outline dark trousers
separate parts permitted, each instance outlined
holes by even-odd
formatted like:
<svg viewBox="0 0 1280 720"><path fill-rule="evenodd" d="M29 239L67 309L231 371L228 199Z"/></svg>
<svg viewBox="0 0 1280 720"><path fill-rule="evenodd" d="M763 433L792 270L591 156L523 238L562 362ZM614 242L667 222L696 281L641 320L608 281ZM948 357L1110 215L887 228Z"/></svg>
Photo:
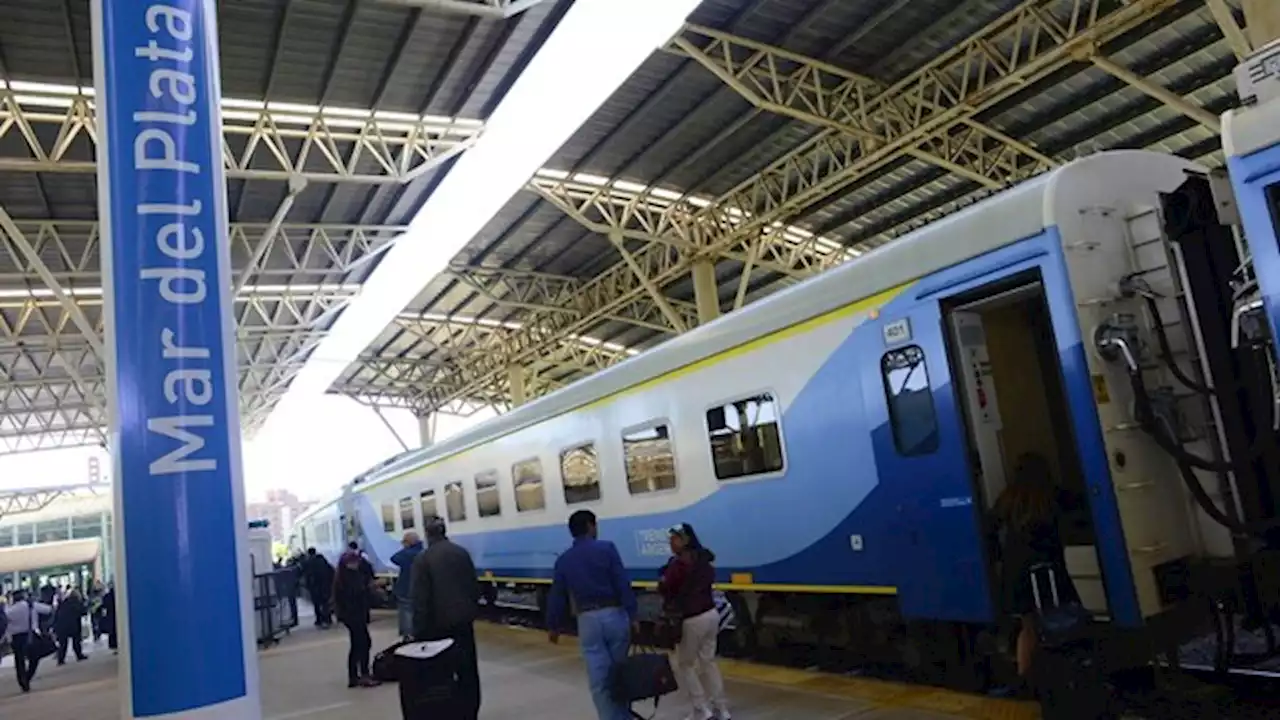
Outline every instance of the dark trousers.
<svg viewBox="0 0 1280 720"><path fill-rule="evenodd" d="M28 648L31 637L30 633L15 633L11 638L11 646L14 659L15 672L19 686L24 690L28 690L39 664L39 658L30 656L28 652Z"/></svg>
<svg viewBox="0 0 1280 720"><path fill-rule="evenodd" d="M446 636L454 641L456 650L458 689L459 698L463 712L462 717L468 720L475 720L478 716L481 700L481 687L478 666L478 659L475 635L473 625L469 623L452 629Z"/></svg>
<svg viewBox="0 0 1280 720"><path fill-rule="evenodd" d="M316 589L309 593L315 612L315 625L319 627L329 627L332 623L332 613L329 593L322 590Z"/></svg>
<svg viewBox="0 0 1280 720"><path fill-rule="evenodd" d="M59 634L58 638L57 661L60 665L65 663L68 648L69 644L78 660L86 659L82 649L82 632L78 630L70 634Z"/></svg>
<svg viewBox="0 0 1280 720"><path fill-rule="evenodd" d="M372 643L367 624L359 623L347 624L349 635L348 674L349 681L354 681L370 675L370 658Z"/></svg>

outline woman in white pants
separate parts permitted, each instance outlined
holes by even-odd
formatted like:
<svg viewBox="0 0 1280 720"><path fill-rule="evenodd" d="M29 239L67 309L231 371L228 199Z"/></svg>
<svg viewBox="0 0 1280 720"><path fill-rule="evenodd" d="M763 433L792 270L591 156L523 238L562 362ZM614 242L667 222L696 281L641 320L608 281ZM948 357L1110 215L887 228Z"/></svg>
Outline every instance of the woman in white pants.
<svg viewBox="0 0 1280 720"><path fill-rule="evenodd" d="M682 620L681 638L676 648L676 660L681 683L689 694L694 708L688 720L731 720L721 674L716 663L716 656L719 619L712 592L715 575L713 564L715 555L701 544L692 526L686 523L670 529L670 544L673 556L663 570L659 588L668 615Z"/></svg>

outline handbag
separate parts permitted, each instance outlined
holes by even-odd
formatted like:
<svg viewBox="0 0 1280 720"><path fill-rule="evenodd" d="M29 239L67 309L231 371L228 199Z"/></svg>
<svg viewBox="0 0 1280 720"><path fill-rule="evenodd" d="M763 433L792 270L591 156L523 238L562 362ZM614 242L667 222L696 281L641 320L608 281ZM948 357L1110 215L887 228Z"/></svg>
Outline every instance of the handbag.
<svg viewBox="0 0 1280 720"><path fill-rule="evenodd" d="M31 660L40 660L48 657L54 654L57 648L55 641L46 634L37 632L30 635L24 654Z"/></svg>
<svg viewBox="0 0 1280 720"><path fill-rule="evenodd" d="M656 712L660 698L676 691L678 687L670 661L666 654L655 652L646 652L639 646L633 645L627 657L613 666L610 678L611 697L617 702L629 706L635 702L653 699ZM629 709L634 719L645 720L642 716Z"/></svg>
<svg viewBox="0 0 1280 720"><path fill-rule="evenodd" d="M54 640L45 633L41 632L38 627L39 623L33 601L28 600L28 622L27 643L24 649L24 655L31 660L40 660L54 654L57 648Z"/></svg>
<svg viewBox="0 0 1280 720"><path fill-rule="evenodd" d="M653 645L655 649L673 650L682 642L683 630L683 617L678 610L664 604L663 611L654 624L653 635Z"/></svg>

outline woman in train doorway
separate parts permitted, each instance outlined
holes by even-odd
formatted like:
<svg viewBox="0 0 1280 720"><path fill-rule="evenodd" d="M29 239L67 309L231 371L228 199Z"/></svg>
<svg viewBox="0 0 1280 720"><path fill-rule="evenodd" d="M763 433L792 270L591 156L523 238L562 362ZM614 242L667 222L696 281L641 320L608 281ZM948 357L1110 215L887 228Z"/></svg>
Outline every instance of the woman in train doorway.
<svg viewBox="0 0 1280 720"><path fill-rule="evenodd" d="M669 611L681 618L681 637L676 647L677 663L683 684L691 699L694 708L689 720L730 720L722 677L716 662L719 615L714 602L712 588L715 577L713 565L715 555L701 544L692 526L685 523L669 529L670 545L673 556L662 571L659 590Z"/></svg>
<svg viewBox="0 0 1280 720"><path fill-rule="evenodd" d="M1037 610L1031 575L1032 568L1045 564L1054 569L1060 603L1079 603L1079 596L1066 568L1065 551L1059 527L1060 518L1072 503L1070 497L1055 484L1047 460L1038 454L1028 453L1019 457L1013 479L998 498L992 511L1001 553L1001 598L1004 612L1020 619L1020 627L1016 647L1017 671L1024 681L1028 679L1037 643L1035 622Z"/></svg>
<svg viewBox="0 0 1280 720"><path fill-rule="evenodd" d="M372 588L362 566L363 560L358 552L349 550L341 556L334 580L333 601L336 617L349 630L348 677L348 687L372 687L380 684L370 674L370 659L372 644L370 633Z"/></svg>

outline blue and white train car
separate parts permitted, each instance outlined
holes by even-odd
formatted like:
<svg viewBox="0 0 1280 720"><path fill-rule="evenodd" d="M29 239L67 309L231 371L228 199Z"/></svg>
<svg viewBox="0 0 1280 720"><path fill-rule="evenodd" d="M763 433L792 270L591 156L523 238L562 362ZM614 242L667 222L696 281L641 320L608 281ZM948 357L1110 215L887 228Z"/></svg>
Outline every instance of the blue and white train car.
<svg viewBox="0 0 1280 720"><path fill-rule="evenodd" d="M346 498L299 520L310 538L345 512L366 549L384 569L405 528L421 528L425 515L444 516L452 537L470 550L486 582L536 586L548 584L557 555L571 543L565 521L575 509L590 508L601 518L601 536L615 541L636 584L652 582L667 557L667 527L689 521L718 556L718 581L760 626L788 612L827 638L855 632L853 614L891 610L894 617L958 627L988 624L999 616L985 514L1021 455L1038 452L1058 470L1057 481L1089 499L1071 520L1069 565L1089 604L1121 626L1140 627L1170 608L1169 568L1215 551L1216 538L1202 531L1170 460L1132 427L1124 370L1095 353L1092 338L1114 317L1141 313L1139 301L1116 290L1122 277L1142 271L1153 285L1169 278L1164 265L1150 267L1137 247L1162 193L1175 191L1197 167L1183 160L1153 152L1102 153L1064 166L887 245L432 447L402 457L347 488Z"/></svg>
<svg viewBox="0 0 1280 720"><path fill-rule="evenodd" d="M1248 304L1237 309L1243 320L1248 312L1254 312L1262 325L1268 325L1270 338L1280 338L1280 41L1261 50L1243 63L1237 75L1244 79L1240 92L1246 104L1225 114L1223 120L1223 143L1234 191L1234 198L1252 257L1258 291Z"/></svg>

